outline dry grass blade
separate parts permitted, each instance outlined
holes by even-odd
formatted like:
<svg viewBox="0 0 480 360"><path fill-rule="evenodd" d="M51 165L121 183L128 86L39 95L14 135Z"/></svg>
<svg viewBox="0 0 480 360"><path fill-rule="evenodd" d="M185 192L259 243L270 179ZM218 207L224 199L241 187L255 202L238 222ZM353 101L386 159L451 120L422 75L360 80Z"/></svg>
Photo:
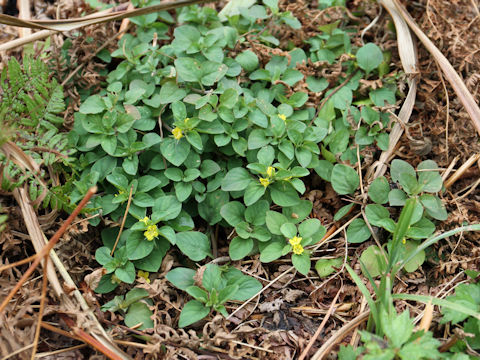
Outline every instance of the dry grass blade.
<svg viewBox="0 0 480 360"><path fill-rule="evenodd" d="M96 187L90 189L85 196L72 213L67 219L64 223L51 238L47 245L44 246L38 254L34 261L5 299L2 302L0 306L0 313L4 311L6 306L13 297L23 285L28 278L33 272L39 264L42 259L47 255L63 234L76 216L77 216L93 195L97 191Z"/></svg>
<svg viewBox="0 0 480 360"><path fill-rule="evenodd" d="M368 169L366 177L370 181L384 174L387 168L387 164L392 155L397 144L403 133L403 124L408 123L412 112L416 97L417 87L417 81L414 76L418 73L418 61L416 48L407 24L397 10L392 0L379 0L379 3L389 12L394 22L396 28L398 49L404 71L410 76L408 80L409 90L406 98L402 106L398 115L398 121L394 126L389 136L389 148L385 151L383 151L378 161L376 162Z"/></svg>
<svg viewBox="0 0 480 360"><path fill-rule="evenodd" d="M21 209L24 221L32 243L37 254L40 253L45 244L42 231L37 217L29 199L26 190L16 188L13 193L15 198ZM63 289L59 281L56 273L51 263L47 261L47 277L54 290L55 294L59 297L64 293Z"/></svg>
<svg viewBox="0 0 480 360"><path fill-rule="evenodd" d="M362 323L367 320L370 313L371 312L367 311L362 313L352 320L344 325L344 326L332 335L322 346L312 357L311 360L321 360L325 358L329 354L332 347L336 345L340 341L351 331L357 327Z"/></svg>
<svg viewBox="0 0 480 360"><path fill-rule="evenodd" d="M447 189L453 185L472 165L480 159L480 154L473 154L452 176L445 181L445 186Z"/></svg>
<svg viewBox="0 0 480 360"><path fill-rule="evenodd" d="M90 25L102 23L142 15L148 14L161 11L174 9L179 7L208 2L213 2L218 0L180 0L172 2L168 2L132 10L127 10L123 9L118 11L113 10L114 12L106 14L104 12L96 13L80 18L56 20L35 20L27 21L11 16L0 14L0 23L8 25L28 28L61 31L69 31Z"/></svg>
<svg viewBox="0 0 480 360"><path fill-rule="evenodd" d="M454 90L470 117L474 127L480 135L480 109L473 96L469 91L463 81L448 60L419 27L414 20L401 3L397 0L392 0L401 16L438 63L448 81Z"/></svg>
<svg viewBox="0 0 480 360"><path fill-rule="evenodd" d="M19 18L22 19L29 20L31 17L31 13L30 9L31 5L29 0L20 0L16 3L18 4L19 12ZM31 29L25 28L24 29L20 29L19 32L20 37L24 37L32 35L31 34Z"/></svg>

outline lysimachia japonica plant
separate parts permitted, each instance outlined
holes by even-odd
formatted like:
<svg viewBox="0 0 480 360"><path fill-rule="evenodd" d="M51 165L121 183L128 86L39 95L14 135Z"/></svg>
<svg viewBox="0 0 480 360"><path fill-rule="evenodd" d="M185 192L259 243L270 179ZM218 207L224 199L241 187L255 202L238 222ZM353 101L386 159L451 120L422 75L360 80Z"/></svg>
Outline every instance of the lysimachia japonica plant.
<svg viewBox="0 0 480 360"><path fill-rule="evenodd" d="M82 153L77 163L82 170L76 181L71 200L77 202L90 185L97 184L102 192L93 201L93 210L119 225L126 213L124 230L118 240L119 226L107 228L102 232L103 247L97 251L97 261L108 270L95 291L103 293L111 291L122 282L131 284L138 278L157 272L167 251L174 247L188 259L190 266L212 256L211 239L222 241L234 230L232 239L228 241L229 255L235 261L260 252L260 261L270 262L288 254L299 272L305 275L310 271L310 247L322 239L326 231L319 220L311 217L312 202L301 199L307 189L309 176L314 171L331 184L340 195L356 191L355 179L339 186L335 179L356 172L350 165L357 161L356 149L374 145L384 150L388 144L386 129L389 117L380 110L384 105L396 103L396 76L388 76L388 54L372 43L358 49L351 45L349 34L334 24L321 28L318 35L306 40L302 46L282 49L287 56L269 55L265 61L249 48L245 37L247 33L265 46L278 46L279 42L266 24L271 19L280 26L299 28L300 24L290 12L281 12L275 0L266 1L245 8L237 7L218 14L212 8L193 6L177 10L175 19L170 13L163 12L135 17L136 35L125 34L116 49L105 61L115 58L118 65L107 75L105 87L97 94L86 94L77 114L69 142ZM338 91L333 90L346 79L341 77L330 81L319 76L305 75L298 64L323 61L326 68L346 53L351 55L341 64L350 80ZM377 89L358 89L361 78L379 80L384 86ZM309 97L320 93L328 97L323 107L319 110L309 101ZM222 313L219 302L209 304ZM169 29L175 21L173 36L169 36ZM95 217L91 223L97 224L101 217Z"/></svg>

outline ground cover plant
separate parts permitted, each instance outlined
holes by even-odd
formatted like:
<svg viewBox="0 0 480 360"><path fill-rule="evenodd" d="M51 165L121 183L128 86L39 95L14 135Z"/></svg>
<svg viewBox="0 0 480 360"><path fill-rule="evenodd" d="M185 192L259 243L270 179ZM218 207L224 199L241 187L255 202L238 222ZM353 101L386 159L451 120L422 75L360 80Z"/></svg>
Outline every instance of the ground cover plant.
<svg viewBox="0 0 480 360"><path fill-rule="evenodd" d="M94 185L98 190L66 238L93 230L89 244L67 250L69 261L88 249L80 276L81 288L103 325L116 335L119 344L142 358L174 358L178 350L188 358L219 355L231 358L318 358L331 334L342 345L333 352L340 359L476 359L480 304L474 260L462 260L467 280L445 294L428 292L440 271L462 261L447 261L445 246L455 239L475 239L480 225L471 225L454 210L463 200L445 201L451 190L442 158L412 151L405 155L405 143L400 145L385 174L374 179L367 176L369 168L390 145L390 132L395 123L401 123L411 141L412 127L392 114L405 99L406 76L399 68L395 49L373 36L359 36L359 16L366 16L372 3L349 11L344 1L322 1L307 5L275 0L231 2L224 6L192 5L131 18L131 29L89 59L100 80L88 89L66 82L68 98L55 78L72 58L72 47L85 35L80 32L52 51L59 60L46 55L36 61L27 53L21 62L12 57L0 76L0 117L7 131L1 137L1 190L13 193L16 199L27 189L34 210L42 214L52 210L70 212ZM50 323L70 325L63 315L74 316L70 307L48 313ZM359 331L342 341L341 332L358 311ZM392 25L385 22L383 40L396 38ZM10 231L6 215L1 214L0 229ZM136 8L157 4L153 1L131 2ZM91 31L86 47L102 38ZM72 114L68 130L61 115ZM432 325L433 306L439 307ZM43 329L55 331L48 323ZM328 312L321 306L330 303Z"/></svg>
<svg viewBox="0 0 480 360"><path fill-rule="evenodd" d="M259 252L261 261L267 263L289 254L296 269L306 276L310 270L310 251L304 248L319 242L327 232L318 219L309 218L313 204L300 198L307 188L303 179L315 171L331 182L335 191L342 195L354 193L360 183L353 166L357 161L356 148L376 144L385 151L388 146L388 133L380 130L388 124L388 116L380 110L385 104L395 104L395 76L387 76L380 70L385 58L379 47L371 43L352 49L348 33L334 24L306 42L305 48L285 49L284 56L272 55L263 67L252 50L233 51L246 42L245 33L259 33L261 41L275 46L279 41L262 26L279 16L289 27L298 28L298 21L288 13L278 15L278 4L274 1L246 9L222 22L215 11L209 8L192 7L180 9L177 19L182 25L175 28L172 42L162 46L153 43L154 30L158 40L169 29L163 18L149 15L137 20L137 35L124 35L112 57L122 60L108 76L105 89L86 98L75 115L74 130L70 133L71 145L83 153L79 158L81 174L76 183L80 190L99 183L101 194L92 205L119 223L128 209L124 231L117 242L118 229L106 228L102 237L105 246L97 250L96 258L107 271L95 291L102 293L113 291L121 282L132 284L138 271L157 272L169 247L175 246L193 262L213 257L211 241L218 242L218 231L212 228L234 226L236 235L229 244L229 255L234 261ZM331 85L324 79L304 75L296 66L307 62L333 64L344 53L352 54L342 63L347 74ZM308 91L318 93L325 89L326 102L320 112L307 104ZM383 88L357 91L362 78L374 78L386 84ZM298 82L306 83L307 91L294 91ZM270 210L271 205L281 207L282 213ZM346 84L335 91L335 87L346 80ZM202 225L206 232L196 231ZM337 161L351 162L347 166Z"/></svg>

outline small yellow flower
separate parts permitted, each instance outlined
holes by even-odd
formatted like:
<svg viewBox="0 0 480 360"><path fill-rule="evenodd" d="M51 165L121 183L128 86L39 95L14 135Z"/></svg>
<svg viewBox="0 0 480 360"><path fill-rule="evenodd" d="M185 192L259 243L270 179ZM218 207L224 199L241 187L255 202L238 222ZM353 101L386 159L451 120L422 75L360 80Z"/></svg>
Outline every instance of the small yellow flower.
<svg viewBox="0 0 480 360"><path fill-rule="evenodd" d="M406 240L407 239L403 238L402 243L405 244L406 244Z"/></svg>
<svg viewBox="0 0 480 360"><path fill-rule="evenodd" d="M172 133L175 139L178 140L182 138L183 137L183 133L181 129L177 127L175 127L172 131Z"/></svg>
<svg viewBox="0 0 480 360"><path fill-rule="evenodd" d="M268 178L270 178L274 176L275 174L275 168L271 166L270 165L267 169L267 174Z"/></svg>
<svg viewBox="0 0 480 360"><path fill-rule="evenodd" d="M262 185L266 188L271 182L269 178L260 178L259 180L261 184Z"/></svg>
<svg viewBox="0 0 480 360"><path fill-rule="evenodd" d="M293 247L297 245L301 245L300 244L302 240L302 237L300 237L294 236L293 238L289 239L289 242Z"/></svg>
<svg viewBox="0 0 480 360"><path fill-rule="evenodd" d="M156 225L151 225L149 226L148 226L146 231L144 232L144 236L146 237L148 241L151 241L159 235L158 229Z"/></svg>
<svg viewBox="0 0 480 360"><path fill-rule="evenodd" d="M119 190L119 193L114 195L116 197L117 197L125 193L125 191Z"/></svg>
<svg viewBox="0 0 480 360"><path fill-rule="evenodd" d="M293 246L293 253L297 255L301 255L304 251L304 249L301 244L297 244Z"/></svg>
<svg viewBox="0 0 480 360"><path fill-rule="evenodd" d="M143 222L146 226L147 224L150 220L147 216L145 217L144 218L139 220L139 222Z"/></svg>
<svg viewBox="0 0 480 360"><path fill-rule="evenodd" d="M278 114L278 117L285 122L287 118L286 115L282 114Z"/></svg>
<svg viewBox="0 0 480 360"><path fill-rule="evenodd" d="M150 282L149 276L149 272L141 270L139 270L137 274L138 277L145 279L148 284L150 284L151 280Z"/></svg>

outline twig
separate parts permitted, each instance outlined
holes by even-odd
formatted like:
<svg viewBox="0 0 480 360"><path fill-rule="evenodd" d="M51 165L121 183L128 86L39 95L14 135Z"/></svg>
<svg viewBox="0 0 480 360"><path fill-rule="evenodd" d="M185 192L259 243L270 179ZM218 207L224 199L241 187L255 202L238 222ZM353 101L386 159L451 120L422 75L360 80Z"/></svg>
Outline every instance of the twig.
<svg viewBox="0 0 480 360"><path fill-rule="evenodd" d="M341 291L343 291L343 287L338 290L338 291L333 300L324 318L315 333L310 340L306 347L301 354L298 360L304 360L313 345L322 331L327 322L334 310L339 296Z"/></svg>
<svg viewBox="0 0 480 360"><path fill-rule="evenodd" d="M27 345L14 351L11 353L1 358L0 360L5 360L9 359L22 352L29 349L29 348L33 347L33 344L28 344L30 345Z"/></svg>
<svg viewBox="0 0 480 360"><path fill-rule="evenodd" d="M87 346L86 344L81 344L79 345L78 345L70 347L57 350L48 352L40 353L39 352L36 356L36 358L49 357L66 352L77 350L83 348Z"/></svg>
<svg viewBox="0 0 480 360"><path fill-rule="evenodd" d="M119 231L110 255L113 256L113 254L120 238L124 228L125 222L127 217L131 202L132 198L133 190L133 183L132 186L131 186L128 199L125 212L123 217Z"/></svg>
<svg viewBox="0 0 480 360"><path fill-rule="evenodd" d="M38 321L36 326L32 352L31 356L31 360L35 360L35 355L37 351L38 343L40 335L43 315L45 307L47 287L47 266L49 258L48 254L43 258L45 259L43 273L42 286L41 295L40 306L38 314Z"/></svg>

